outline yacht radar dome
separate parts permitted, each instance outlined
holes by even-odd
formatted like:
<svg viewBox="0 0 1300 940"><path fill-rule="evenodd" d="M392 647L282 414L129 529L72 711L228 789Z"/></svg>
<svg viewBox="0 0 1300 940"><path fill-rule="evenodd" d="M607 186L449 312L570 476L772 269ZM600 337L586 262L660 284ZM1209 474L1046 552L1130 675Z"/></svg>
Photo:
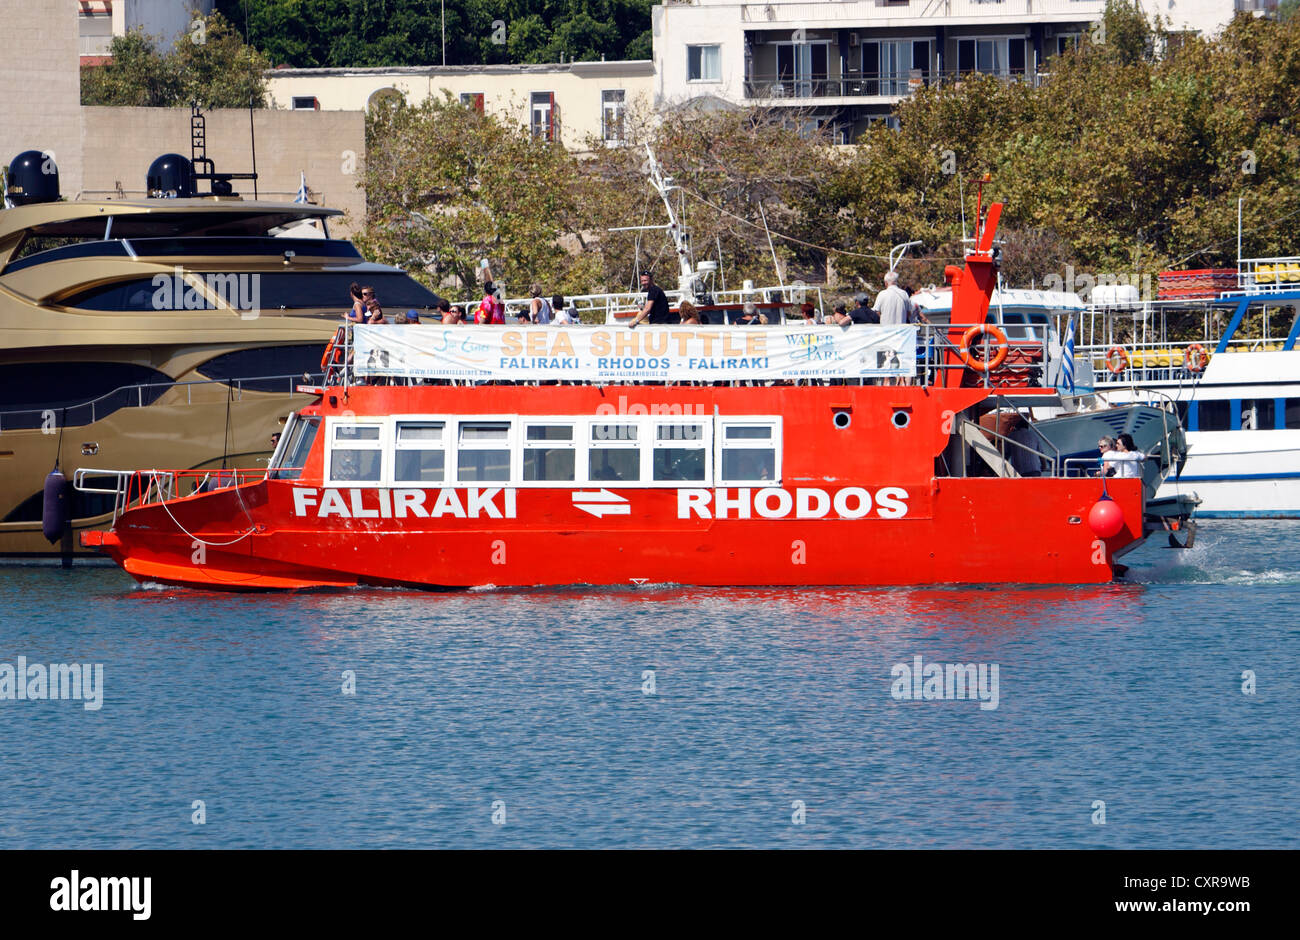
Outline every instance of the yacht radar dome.
<svg viewBox="0 0 1300 940"><path fill-rule="evenodd" d="M194 167L190 160L177 153L169 153L160 156L153 161L148 169L146 187L149 198L190 198L196 196L196 184Z"/></svg>
<svg viewBox="0 0 1300 940"><path fill-rule="evenodd" d="M6 204L14 206L58 201L60 196L57 166L52 155L38 150L28 150L15 157L8 167L7 183L5 195Z"/></svg>

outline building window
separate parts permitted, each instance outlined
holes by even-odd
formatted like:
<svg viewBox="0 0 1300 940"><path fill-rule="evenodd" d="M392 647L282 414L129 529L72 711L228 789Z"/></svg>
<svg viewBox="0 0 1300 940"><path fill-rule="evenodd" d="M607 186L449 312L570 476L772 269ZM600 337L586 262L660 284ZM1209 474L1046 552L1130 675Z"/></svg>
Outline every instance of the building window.
<svg viewBox="0 0 1300 940"><path fill-rule="evenodd" d="M717 82L721 80L720 59L720 45L715 45L687 46L688 58L688 81Z"/></svg>
<svg viewBox="0 0 1300 940"><path fill-rule="evenodd" d="M556 140L555 127L555 97L553 92L532 92L530 96L530 127L533 137L552 141Z"/></svg>
<svg viewBox="0 0 1300 940"><path fill-rule="evenodd" d="M624 117L625 113L625 91L620 89L602 91L602 132L603 140L608 143L616 143L625 141Z"/></svg>
<svg viewBox="0 0 1300 940"><path fill-rule="evenodd" d="M958 41L958 71L963 73L974 72L1003 76L1025 73L1026 41L1023 37L979 39L963 39Z"/></svg>
<svg viewBox="0 0 1300 940"><path fill-rule="evenodd" d="M471 108L480 114L484 114L485 104L485 98L484 93L460 93L459 98L460 104Z"/></svg>
<svg viewBox="0 0 1300 940"><path fill-rule="evenodd" d="M312 96L296 96L292 98L292 110L319 110L319 102L317 98Z"/></svg>

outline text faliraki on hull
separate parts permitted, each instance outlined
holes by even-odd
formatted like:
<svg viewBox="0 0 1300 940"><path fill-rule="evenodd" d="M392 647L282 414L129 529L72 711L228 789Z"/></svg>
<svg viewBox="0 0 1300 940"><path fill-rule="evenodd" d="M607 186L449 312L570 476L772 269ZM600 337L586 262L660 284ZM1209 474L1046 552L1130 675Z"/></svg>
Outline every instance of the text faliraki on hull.
<svg viewBox="0 0 1300 940"><path fill-rule="evenodd" d="M908 515L908 490L891 485L872 491L863 487L850 486L831 491L814 487L787 489L779 487L685 488L676 490L676 517L680 519L817 519L821 518L860 519L874 513L879 518L898 519ZM411 488L333 488L295 487L293 491L293 513L298 517L379 518L478 518L517 519L519 490L512 488L441 488L434 490ZM627 498L608 494L614 501L627 502ZM657 493L661 490L635 490L639 493Z"/></svg>

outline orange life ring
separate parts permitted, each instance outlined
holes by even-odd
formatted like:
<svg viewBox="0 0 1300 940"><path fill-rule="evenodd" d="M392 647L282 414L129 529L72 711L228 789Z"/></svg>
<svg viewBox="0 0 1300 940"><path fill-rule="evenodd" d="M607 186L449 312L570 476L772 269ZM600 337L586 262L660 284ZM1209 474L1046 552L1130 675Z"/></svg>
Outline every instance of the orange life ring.
<svg viewBox="0 0 1300 940"><path fill-rule="evenodd" d="M337 344L344 338L346 327L340 327L336 332L329 342L320 362L322 372L327 372L330 366L337 364L341 361L341 355L336 355Z"/></svg>
<svg viewBox="0 0 1300 940"><path fill-rule="evenodd" d="M1129 368L1130 362L1129 358L1125 350L1119 346L1113 346L1106 352L1105 359L1108 370L1113 374L1117 374Z"/></svg>
<svg viewBox="0 0 1300 940"><path fill-rule="evenodd" d="M965 331L959 353L967 366L977 372L990 372L1002 365L1009 352L1009 346L1006 335L997 327L990 324L976 324ZM989 337L1000 347L987 362L972 356L972 345L975 339L983 334Z"/></svg>
<svg viewBox="0 0 1300 940"><path fill-rule="evenodd" d="M1202 345L1198 343L1192 343L1186 348L1183 359L1184 368L1193 373L1199 373L1204 370L1209 360L1209 356Z"/></svg>

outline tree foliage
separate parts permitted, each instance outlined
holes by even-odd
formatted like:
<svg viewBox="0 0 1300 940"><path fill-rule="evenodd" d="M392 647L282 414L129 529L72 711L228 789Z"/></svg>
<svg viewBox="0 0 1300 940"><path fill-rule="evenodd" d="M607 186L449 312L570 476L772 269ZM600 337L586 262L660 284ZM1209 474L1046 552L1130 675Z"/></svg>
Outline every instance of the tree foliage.
<svg viewBox="0 0 1300 940"><path fill-rule="evenodd" d="M433 65L442 63L443 6L426 0L217 0L216 7L243 30L246 40L264 51L275 64L299 67L347 67ZM649 57L650 0L445 0L446 64L455 65L490 63L537 63Z"/></svg>
<svg viewBox="0 0 1300 940"><path fill-rule="evenodd" d="M176 41L173 51L162 53L158 39L138 29L113 39L110 47L111 61L104 65L83 67L81 77L82 105L169 107L197 102L205 108L263 107L266 102L266 88L263 73L271 64L260 52L244 43L240 35L220 13L197 19L191 30Z"/></svg>

